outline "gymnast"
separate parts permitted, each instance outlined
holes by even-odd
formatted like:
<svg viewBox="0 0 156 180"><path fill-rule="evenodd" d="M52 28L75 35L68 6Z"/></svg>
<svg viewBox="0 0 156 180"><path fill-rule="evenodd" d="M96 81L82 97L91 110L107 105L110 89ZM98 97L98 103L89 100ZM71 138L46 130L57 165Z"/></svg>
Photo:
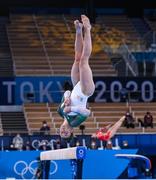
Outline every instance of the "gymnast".
<svg viewBox="0 0 156 180"><path fill-rule="evenodd" d="M110 140L116 133L117 131L121 126L125 118L125 116L121 117L115 124L110 124L106 126L105 127L98 130L92 137L95 137L99 139L99 140L106 141Z"/></svg>
<svg viewBox="0 0 156 180"><path fill-rule="evenodd" d="M71 78L73 86L74 87L72 91L67 90L64 94L60 105L59 106L57 111L64 120L62 125L60 127L60 136L63 138L69 138L73 133L73 127L77 127L87 119L91 112L87 107L87 102L89 97L92 96L95 90L95 87L93 79L92 71L89 65L89 58L91 54L92 50L91 30L91 26L89 18L85 15L81 15L81 23L79 20L75 20L74 23L76 31L75 44L75 58L71 71Z"/></svg>

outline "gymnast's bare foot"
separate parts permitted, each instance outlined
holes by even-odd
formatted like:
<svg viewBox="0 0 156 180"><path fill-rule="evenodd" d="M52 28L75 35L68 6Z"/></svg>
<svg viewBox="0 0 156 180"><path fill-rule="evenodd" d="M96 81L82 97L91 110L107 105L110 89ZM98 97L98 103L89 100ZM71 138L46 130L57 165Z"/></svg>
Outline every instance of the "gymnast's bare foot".
<svg viewBox="0 0 156 180"><path fill-rule="evenodd" d="M81 15L81 19L83 24L84 29L86 30L90 30L91 28L91 26L89 18L85 15Z"/></svg>
<svg viewBox="0 0 156 180"><path fill-rule="evenodd" d="M82 33L82 30L83 24L78 21L80 20L75 20L74 22L75 28L77 33Z"/></svg>

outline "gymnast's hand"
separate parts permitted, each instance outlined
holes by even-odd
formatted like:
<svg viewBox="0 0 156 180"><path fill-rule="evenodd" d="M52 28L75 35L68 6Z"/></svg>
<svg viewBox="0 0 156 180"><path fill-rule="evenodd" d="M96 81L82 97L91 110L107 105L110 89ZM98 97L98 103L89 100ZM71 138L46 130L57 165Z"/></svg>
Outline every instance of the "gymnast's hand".
<svg viewBox="0 0 156 180"><path fill-rule="evenodd" d="M71 111L71 107L69 106L65 106L64 111L66 113L72 112Z"/></svg>
<svg viewBox="0 0 156 180"><path fill-rule="evenodd" d="M65 98L64 103L65 106L69 106L71 103L71 101L70 97L66 97L68 98Z"/></svg>

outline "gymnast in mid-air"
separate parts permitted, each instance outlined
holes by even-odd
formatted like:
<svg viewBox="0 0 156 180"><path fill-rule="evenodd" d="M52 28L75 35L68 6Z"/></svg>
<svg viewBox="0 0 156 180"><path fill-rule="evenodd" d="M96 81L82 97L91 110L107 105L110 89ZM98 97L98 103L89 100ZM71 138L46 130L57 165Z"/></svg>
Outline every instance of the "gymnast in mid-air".
<svg viewBox="0 0 156 180"><path fill-rule="evenodd" d="M76 32L75 39L75 58L71 71L71 78L73 86L73 90L71 91L67 90L64 94L60 105L59 106L57 111L64 120L61 126L60 127L60 136L63 138L68 138L72 135L74 126L75 127L77 127L87 119L91 112L87 107L87 102L89 97L92 96L95 90L95 84L94 84L92 71L89 65L89 60L92 50L91 29L91 24L89 18L85 15L81 15L81 20L75 20L74 23L75 28Z"/></svg>

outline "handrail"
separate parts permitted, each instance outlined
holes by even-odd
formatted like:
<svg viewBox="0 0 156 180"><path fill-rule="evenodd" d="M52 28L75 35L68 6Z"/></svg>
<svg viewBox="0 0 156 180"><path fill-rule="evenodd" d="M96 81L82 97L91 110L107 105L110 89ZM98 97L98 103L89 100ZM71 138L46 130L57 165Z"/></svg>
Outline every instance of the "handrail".
<svg viewBox="0 0 156 180"><path fill-rule="evenodd" d="M51 123L55 123L54 122L52 114L52 111L50 110L49 103L47 101L46 105L48 109L48 111L51 121Z"/></svg>
<svg viewBox="0 0 156 180"><path fill-rule="evenodd" d="M52 74L54 74L54 73L50 60L47 50L44 40L44 38L43 38L41 33L37 22L36 17L37 16L33 15L33 19L35 24L35 26L39 35L39 37L41 41L44 52L47 60Z"/></svg>
<svg viewBox="0 0 156 180"><path fill-rule="evenodd" d="M28 131L30 134L29 126L28 119L24 105L24 102L22 106L23 108L24 117L25 119Z"/></svg>
<svg viewBox="0 0 156 180"><path fill-rule="evenodd" d="M148 31L143 37L143 40L146 45L147 49L152 45L150 44L156 44L156 31L152 30Z"/></svg>
<svg viewBox="0 0 156 180"><path fill-rule="evenodd" d="M124 61L125 61L126 65L129 69L133 75L133 76L137 77L135 76L138 76L138 72L137 61L133 54L130 51L128 46L123 41L123 44L113 52L113 50L110 46L106 45L103 45L104 52L105 51L108 55L109 56L113 56L114 53L120 54Z"/></svg>
<svg viewBox="0 0 156 180"><path fill-rule="evenodd" d="M134 76L138 76L138 70L137 61L133 54L131 53L127 45L127 43L126 45L124 41L123 43L124 44L120 46L118 50L124 59L126 64L133 75Z"/></svg>
<svg viewBox="0 0 156 180"><path fill-rule="evenodd" d="M40 129L30 129L30 131L28 130L23 131L25 130L4 130L3 128L3 132L1 134L3 133L4 134L0 136L3 136L7 134L10 136L11 135L18 134L18 133L22 135L26 135L24 134L29 135L34 135L35 133L39 134L43 131L40 131ZM55 132L51 132L50 131L49 136L52 135L57 135L57 133Z"/></svg>
<svg viewBox="0 0 156 180"><path fill-rule="evenodd" d="M66 19L64 14L62 14L62 16L68 31L69 32L72 39L74 39L73 35L71 31L71 29L67 21L67 19Z"/></svg>
<svg viewBox="0 0 156 180"><path fill-rule="evenodd" d="M154 31L150 30L148 32L143 35L143 39L145 39L149 34L153 32Z"/></svg>
<svg viewBox="0 0 156 180"><path fill-rule="evenodd" d="M12 48L11 43L9 36L8 28L9 27L5 26L6 31L8 40L8 43L9 47L12 60L13 64L13 74L15 77L16 73L15 75L16 70L16 66L14 57Z"/></svg>

